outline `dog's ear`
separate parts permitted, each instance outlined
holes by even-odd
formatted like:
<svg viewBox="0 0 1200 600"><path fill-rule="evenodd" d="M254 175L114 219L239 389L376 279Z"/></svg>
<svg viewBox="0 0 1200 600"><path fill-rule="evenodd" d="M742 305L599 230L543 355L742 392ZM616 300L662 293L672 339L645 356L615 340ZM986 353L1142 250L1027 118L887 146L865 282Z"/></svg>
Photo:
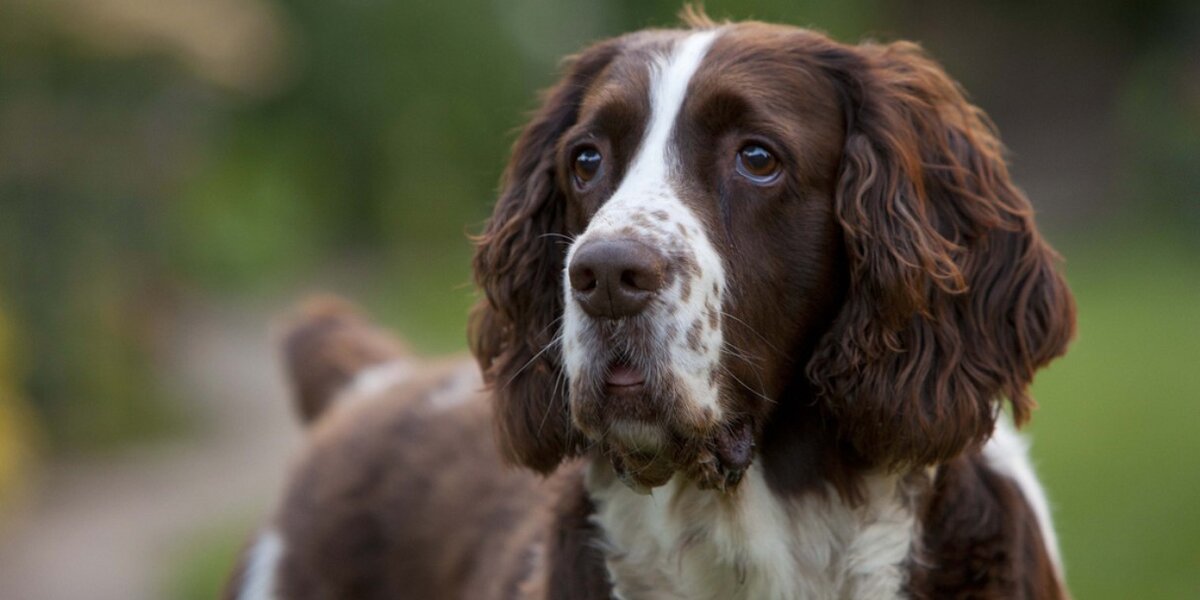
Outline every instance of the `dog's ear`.
<svg viewBox="0 0 1200 600"><path fill-rule="evenodd" d="M576 452L578 440L571 425L559 349L556 344L558 321L563 309L562 274L565 248L561 241L565 228L565 195L556 174L556 147L561 135L576 122L579 106L590 82L607 66L618 49L614 41L603 42L568 60L563 79L546 93L542 105L518 137L502 180L500 196L482 234L477 237L473 265L476 282L485 293L473 310L469 335L471 348L494 395L496 432L505 459L545 473L552 471L563 458Z"/></svg>
<svg viewBox="0 0 1200 600"><path fill-rule="evenodd" d="M990 437L1002 398L1009 399L1017 423L1025 421L1034 403L1025 392L1036 370L1064 351L1075 329L1072 295L1056 269L1057 256L1037 232L1029 200L1011 182L994 127L981 110L966 101L960 88L913 43L841 47L822 56L841 93L846 117L846 138L835 201L851 274L845 305L808 365L808 375L850 442L868 461L889 466L934 464L948 459Z"/></svg>

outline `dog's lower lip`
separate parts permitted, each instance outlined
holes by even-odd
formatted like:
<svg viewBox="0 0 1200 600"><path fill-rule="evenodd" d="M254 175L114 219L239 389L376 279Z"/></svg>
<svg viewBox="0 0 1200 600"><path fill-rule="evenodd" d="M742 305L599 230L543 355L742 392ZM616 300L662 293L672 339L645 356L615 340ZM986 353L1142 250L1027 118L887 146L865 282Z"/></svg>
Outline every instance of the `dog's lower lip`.
<svg viewBox="0 0 1200 600"><path fill-rule="evenodd" d="M625 390L635 388L639 388L645 384L645 376L640 370L630 365L622 363L616 363L610 367L605 382L608 388L612 388Z"/></svg>

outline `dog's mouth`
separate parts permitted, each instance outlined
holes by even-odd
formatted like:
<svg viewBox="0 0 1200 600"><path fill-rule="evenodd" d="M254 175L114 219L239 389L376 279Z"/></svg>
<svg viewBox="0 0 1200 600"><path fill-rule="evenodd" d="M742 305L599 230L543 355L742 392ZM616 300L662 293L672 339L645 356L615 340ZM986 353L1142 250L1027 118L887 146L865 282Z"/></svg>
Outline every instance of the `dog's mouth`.
<svg viewBox="0 0 1200 600"><path fill-rule="evenodd" d="M644 370L634 365L627 358L619 357L611 361L606 370L606 375L604 380L605 390L608 395L640 395L644 391L646 382L646 374Z"/></svg>
<svg viewBox="0 0 1200 600"><path fill-rule="evenodd" d="M701 488L728 492L736 487L751 461L753 445L753 428L742 422L730 422L688 396L694 388L681 381L678 375L661 363L645 360L655 349L634 332L625 330L606 337L610 345L595 348L590 368L585 368L572 378L571 411L573 424L590 440L597 459L609 461L618 478L629 488L642 494L671 481L677 474Z"/></svg>

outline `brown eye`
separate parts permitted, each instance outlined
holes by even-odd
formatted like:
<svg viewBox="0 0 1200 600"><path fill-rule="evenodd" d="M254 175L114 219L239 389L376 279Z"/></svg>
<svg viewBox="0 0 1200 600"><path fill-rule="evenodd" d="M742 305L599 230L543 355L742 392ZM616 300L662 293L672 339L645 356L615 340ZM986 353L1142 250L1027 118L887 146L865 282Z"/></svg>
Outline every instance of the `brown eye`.
<svg viewBox="0 0 1200 600"><path fill-rule="evenodd" d="M602 161L602 157L600 153L596 148L590 147L586 147L576 152L572 168L577 184L583 185L589 182L596 176L600 169Z"/></svg>
<svg viewBox="0 0 1200 600"><path fill-rule="evenodd" d="M755 144L748 144L740 149L737 155L737 172L752 182L759 185L764 185L774 182L780 174L780 164L776 157L762 146Z"/></svg>

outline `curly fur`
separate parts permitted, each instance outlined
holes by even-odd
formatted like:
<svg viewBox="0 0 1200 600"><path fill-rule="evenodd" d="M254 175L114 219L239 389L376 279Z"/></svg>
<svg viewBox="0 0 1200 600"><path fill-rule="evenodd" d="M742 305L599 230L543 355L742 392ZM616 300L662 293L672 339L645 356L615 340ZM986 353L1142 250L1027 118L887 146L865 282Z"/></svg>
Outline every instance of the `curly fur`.
<svg viewBox="0 0 1200 600"><path fill-rule="evenodd" d="M544 473L552 471L566 455L573 454L579 443L570 426L560 354L555 341L557 320L562 311L561 277L565 248L558 237L563 235L565 203L554 157L558 136L574 122L588 81L604 68L618 48L609 41L567 60L567 75L545 95L544 102L515 143L495 209L483 233L476 238L477 249L473 263L478 284L485 294L473 311L470 326L471 348L495 394L497 435L506 458Z"/></svg>
<svg viewBox="0 0 1200 600"><path fill-rule="evenodd" d="M284 339L286 362L309 433L278 512L231 579L226 597L556 599L640 598L1066 598L1048 507L1019 439L1008 429L991 435L1005 398L1019 424L1033 407L1026 390L1036 370L1064 351L1074 329L1074 304L1024 195L1011 182L994 127L939 67L911 43L843 45L815 32L758 23L717 24L695 11L684 16L692 29L639 32L597 44L573 59L515 143L492 217L476 240L475 274L483 293L470 318L471 347L487 391L467 358L428 362L339 302L316 302L296 319ZM571 248L599 235L660 250L669 280L637 314L588 314L564 281ZM744 176L739 161L748 144L772 145L783 166L774 186ZM570 179L568 161L584 141L605 152L606 164L588 187ZM644 375L638 391L608 389L613 362ZM688 392L652 376L687 367L703 385ZM550 476L501 468L504 460ZM687 408L712 408L699 420Z"/></svg>
<svg viewBox="0 0 1200 600"><path fill-rule="evenodd" d="M843 103L846 134L834 206L849 265L849 287L842 309L807 364L807 375L853 447L871 462L899 466L939 463L988 439L1002 398L1010 400L1017 423L1025 422L1034 403L1025 391L1036 370L1063 352L1073 334L1074 308L1068 289L1055 267L1057 256L1038 234L1029 202L1009 178L1002 147L989 120L918 46L911 43L844 45L805 31L797 40L797 54L833 79ZM568 71L517 140L492 219L476 241L475 272L486 297L476 306L471 325L472 349L496 393L498 433L507 458L546 473L582 443L571 427L556 332L562 309L564 187L554 164L558 138L572 124L590 80L603 71L617 49L609 40L568 61Z"/></svg>
<svg viewBox="0 0 1200 600"><path fill-rule="evenodd" d="M1054 267L1057 257L1035 229L1031 204L1009 178L1001 145L987 116L966 100L958 86L913 43L831 48L824 67L841 83L848 130L835 203L850 263L850 289L842 311L807 367L807 373L855 448L871 461L894 465L936 464L986 440L993 430L999 397L1009 398L1018 425L1026 420L1034 403L1025 391L1036 370L1063 352L1073 334L1074 304L1065 283Z"/></svg>

